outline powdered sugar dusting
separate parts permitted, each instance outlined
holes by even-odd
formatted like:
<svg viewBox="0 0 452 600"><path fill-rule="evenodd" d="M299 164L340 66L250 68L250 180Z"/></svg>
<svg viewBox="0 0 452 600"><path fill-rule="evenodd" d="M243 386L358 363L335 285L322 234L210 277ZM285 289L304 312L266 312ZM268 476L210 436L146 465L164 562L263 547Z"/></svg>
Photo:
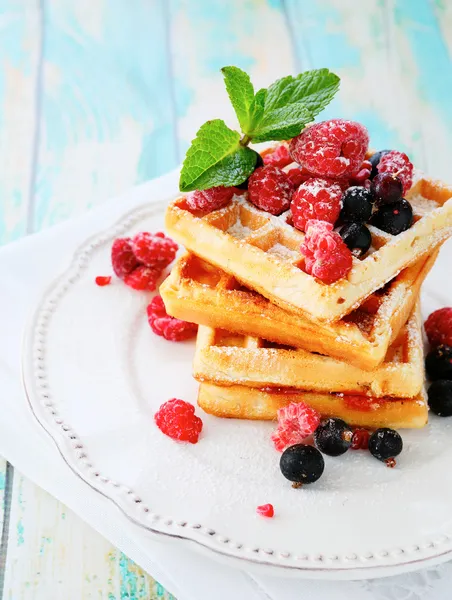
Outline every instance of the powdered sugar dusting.
<svg viewBox="0 0 452 600"><path fill-rule="evenodd" d="M282 244L277 243L267 250L267 253L291 260L296 258L300 255L297 252L288 248Z"/></svg>
<svg viewBox="0 0 452 600"><path fill-rule="evenodd" d="M430 213L435 209L440 207L439 203L429 199L425 198L419 194L416 194L409 198L409 201L413 208L414 213L419 216L424 216Z"/></svg>
<svg viewBox="0 0 452 600"><path fill-rule="evenodd" d="M227 228L227 233L238 239L244 239L248 237L253 233L252 229L244 225L238 220L228 229Z"/></svg>

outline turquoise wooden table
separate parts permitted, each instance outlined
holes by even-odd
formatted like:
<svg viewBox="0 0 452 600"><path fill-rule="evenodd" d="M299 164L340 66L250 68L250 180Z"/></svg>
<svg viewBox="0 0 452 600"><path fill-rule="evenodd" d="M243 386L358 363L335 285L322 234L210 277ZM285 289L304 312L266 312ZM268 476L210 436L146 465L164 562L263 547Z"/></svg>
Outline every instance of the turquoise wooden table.
<svg viewBox="0 0 452 600"><path fill-rule="evenodd" d="M342 116L362 121L370 130L373 147L404 149L418 166L432 175L452 180L452 67L452 3L447 0L223 0L9 0L0 0L1 77L0 81L0 242L7 243L83 212L135 184L157 176L177 166L199 125L211 117L233 118L218 70L224 65L235 64L249 71L257 87L269 84L279 76L325 65L342 76L341 91L324 116ZM1 459L0 478L2 541L0 556L0 592L6 600L33 600L93 598L107 600L170 598L161 586L60 504Z"/></svg>

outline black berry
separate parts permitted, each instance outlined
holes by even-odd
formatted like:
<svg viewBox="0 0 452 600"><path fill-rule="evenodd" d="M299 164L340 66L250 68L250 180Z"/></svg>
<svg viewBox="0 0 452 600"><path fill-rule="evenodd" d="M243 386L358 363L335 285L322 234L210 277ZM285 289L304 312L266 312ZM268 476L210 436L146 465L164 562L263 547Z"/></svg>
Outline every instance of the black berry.
<svg viewBox="0 0 452 600"><path fill-rule="evenodd" d="M452 347L447 345L439 345L428 353L425 361L426 369L429 379L433 381L441 379L448 379L452 380Z"/></svg>
<svg viewBox="0 0 452 600"><path fill-rule="evenodd" d="M403 440L398 432L389 428L380 428L372 434L369 440L369 450L374 457L384 462L391 467L395 466L394 458L400 454L403 448Z"/></svg>
<svg viewBox="0 0 452 600"><path fill-rule="evenodd" d="M372 212L372 197L370 191L360 186L352 186L346 190L342 196L342 208L340 217L343 222L350 222L363 223L369 220Z"/></svg>
<svg viewBox="0 0 452 600"><path fill-rule="evenodd" d="M380 151L375 153L369 158L369 162L370 160L372 166L372 170L370 175L370 179L373 179L378 173L377 166L379 163L383 155L387 154L391 150L382 150Z"/></svg>
<svg viewBox="0 0 452 600"><path fill-rule="evenodd" d="M342 420L337 418L330 418L321 422L314 434L315 443L318 449L325 454L332 456L338 456L345 453L350 448L353 435L353 433L349 426Z"/></svg>
<svg viewBox="0 0 452 600"><path fill-rule="evenodd" d="M382 173L375 176L370 187L370 191L377 207L386 204L391 204L399 201L402 199L403 191L403 184L400 178L390 173Z"/></svg>
<svg viewBox="0 0 452 600"><path fill-rule="evenodd" d="M389 205L383 205L372 215L371 224L384 231L392 235L397 235L411 227L413 220L413 212L410 203L404 199L400 201Z"/></svg>
<svg viewBox="0 0 452 600"><path fill-rule="evenodd" d="M370 231L364 224L358 223L348 223L341 228L339 232L343 240L347 246L355 256L361 256L365 254L370 247L372 240Z"/></svg>
<svg viewBox="0 0 452 600"><path fill-rule="evenodd" d="M320 452L312 446L301 444L296 444L286 449L283 453L280 460L280 469L285 478L293 482L300 484L308 484L317 481L323 473L324 469L324 460Z"/></svg>
<svg viewBox="0 0 452 600"><path fill-rule="evenodd" d="M437 380L429 386L428 395L428 403L431 410L439 416L444 417L452 416L452 381L448 380Z"/></svg>
<svg viewBox="0 0 452 600"><path fill-rule="evenodd" d="M253 150L252 150L256 155L256 163L254 169L255 170L260 167L264 166L264 164L262 156L257 152ZM244 182L236 186L239 189L247 190L248 188L248 184L249 178L247 178Z"/></svg>

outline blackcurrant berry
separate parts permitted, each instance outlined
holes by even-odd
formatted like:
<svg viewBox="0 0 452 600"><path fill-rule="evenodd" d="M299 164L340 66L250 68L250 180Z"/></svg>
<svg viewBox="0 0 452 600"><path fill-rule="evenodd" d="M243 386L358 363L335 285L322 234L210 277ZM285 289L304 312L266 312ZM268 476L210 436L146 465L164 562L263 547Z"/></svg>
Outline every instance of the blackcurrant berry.
<svg viewBox="0 0 452 600"><path fill-rule="evenodd" d="M386 204L391 204L399 201L402 199L403 191L403 184L400 178L390 173L385 173L377 174L373 180L370 187L370 191L377 207Z"/></svg>
<svg viewBox="0 0 452 600"><path fill-rule="evenodd" d="M317 481L323 473L324 469L324 460L320 452L312 446L301 444L296 444L286 449L281 456L280 463L280 469L285 478L293 482L300 484L308 484Z"/></svg>
<svg viewBox="0 0 452 600"><path fill-rule="evenodd" d="M442 344L431 350L427 355L425 361L427 375L432 382L439 379L447 379L452 380L452 347L447 345Z"/></svg>
<svg viewBox="0 0 452 600"><path fill-rule="evenodd" d="M392 235L397 235L410 228L413 222L413 211L409 202L403 199L398 202L388 205L381 206L374 214L370 222L376 227Z"/></svg>
<svg viewBox="0 0 452 600"><path fill-rule="evenodd" d="M370 191L360 186L352 186L346 190L342 196L342 208L340 216L341 220L346 223L350 222L363 223L369 220L372 212L372 206L371 201L372 197Z"/></svg>
<svg viewBox="0 0 452 600"><path fill-rule="evenodd" d="M344 453L350 448L353 435L353 433L349 426L342 420L337 418L329 418L320 424L314 434L315 443L318 449L325 454L332 456L338 456Z"/></svg>
<svg viewBox="0 0 452 600"><path fill-rule="evenodd" d="M348 223L340 229L339 233L347 246L355 256L363 256L369 249L371 245L372 239L370 231L364 224L358 223Z"/></svg>
<svg viewBox="0 0 452 600"><path fill-rule="evenodd" d="M432 383L428 390L428 403L431 410L437 415L443 417L452 416L452 381L440 379Z"/></svg>
<svg viewBox="0 0 452 600"><path fill-rule="evenodd" d="M398 432L389 428L379 428L371 436L369 440L369 450L374 457L384 462L389 466L395 466L395 462L393 459L400 454L403 448L403 440Z"/></svg>

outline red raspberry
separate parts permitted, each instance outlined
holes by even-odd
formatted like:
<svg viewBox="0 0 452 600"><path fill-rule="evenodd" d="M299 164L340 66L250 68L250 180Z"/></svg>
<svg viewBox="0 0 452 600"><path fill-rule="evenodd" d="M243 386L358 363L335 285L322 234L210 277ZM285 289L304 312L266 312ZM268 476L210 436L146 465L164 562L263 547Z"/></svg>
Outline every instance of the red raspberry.
<svg viewBox="0 0 452 600"><path fill-rule="evenodd" d="M161 296L157 295L152 300L147 309L148 321L150 326L154 333L170 341L183 341L191 338L196 335L198 326L196 324L190 323L184 321L168 315Z"/></svg>
<svg viewBox="0 0 452 600"><path fill-rule="evenodd" d="M274 515L274 508L272 504L264 504L266 505L262 505L258 506L256 510L259 515L266 517L272 518Z"/></svg>
<svg viewBox="0 0 452 600"><path fill-rule="evenodd" d="M369 181L372 169L372 165L369 160L365 160L362 164L357 173L352 176L350 186L357 185L365 185L365 181Z"/></svg>
<svg viewBox="0 0 452 600"><path fill-rule="evenodd" d="M186 197L186 201L189 207L193 210L197 210L210 212L222 208L228 204L236 192L236 187L224 187L220 186L204 190L199 190L189 193Z"/></svg>
<svg viewBox="0 0 452 600"><path fill-rule="evenodd" d="M98 286L102 287L110 284L112 279L111 276L98 276L95 278L95 282Z"/></svg>
<svg viewBox="0 0 452 600"><path fill-rule="evenodd" d="M163 404L161 406L154 416L155 423L164 434L175 440L182 441L187 441L194 444L198 442L199 436L202 430L203 424L202 420L195 415L195 407L189 403L175 398L169 400Z"/></svg>
<svg viewBox="0 0 452 600"><path fill-rule="evenodd" d="M309 220L315 219L328 222L334 224L339 217L341 209L341 202L342 192L341 187L337 184L324 179L314 178L310 178L299 186L292 197L291 208L294 226L300 230L305 231L306 225Z"/></svg>
<svg viewBox="0 0 452 600"><path fill-rule="evenodd" d="M321 177L342 178L356 174L364 159L369 141L367 129L359 123L343 119L334 119L315 124L307 128L298 136L292 139L290 146L290 153L294 161L299 164L313 175Z"/></svg>
<svg viewBox="0 0 452 600"><path fill-rule="evenodd" d="M294 186L285 172L278 168L272 165L257 168L249 178L248 187L249 200L259 208L274 215L278 215L285 211L289 208L292 195L294 190Z"/></svg>
<svg viewBox="0 0 452 600"><path fill-rule="evenodd" d="M430 344L435 347L441 344L452 346L452 307L446 307L432 312L425 322L424 326Z"/></svg>
<svg viewBox="0 0 452 600"><path fill-rule="evenodd" d="M333 225L322 221L314 220L308 222L306 229L306 234L304 242L301 247L301 251L304 255L305 259L305 271L310 274L316 277L325 283L330 284L342 278L349 272L352 267L352 255L350 250L345 244L339 234L333 231Z"/></svg>
<svg viewBox="0 0 452 600"><path fill-rule="evenodd" d="M293 161L289 153L289 150L287 146L281 144L274 149L271 153L266 154L263 158L264 165L270 165L275 166L282 169L292 163Z"/></svg>
<svg viewBox="0 0 452 600"><path fill-rule="evenodd" d="M370 435L368 431L364 429L356 429L353 434L351 445L351 448L355 450L361 449L366 450L368 449Z"/></svg>
<svg viewBox="0 0 452 600"><path fill-rule="evenodd" d="M117 238L113 243L111 253L111 259L114 272L121 280L139 266L139 263L133 252L131 244L131 238Z"/></svg>
<svg viewBox="0 0 452 600"><path fill-rule="evenodd" d="M277 414L278 420L278 427L271 437L276 449L281 452L290 446L302 442L316 430L320 422L320 415L315 409L302 402L297 403L291 403L285 407L279 409Z"/></svg>
<svg viewBox="0 0 452 600"><path fill-rule="evenodd" d="M171 238L167 237L161 231L155 234L147 232L140 232L132 239L131 244L132 250L138 261L148 267L158 267L162 269L172 262L175 258L178 246Z"/></svg>
<svg viewBox="0 0 452 600"><path fill-rule="evenodd" d="M413 181L413 173L414 167L405 153L393 150L383 155L380 160L377 166L378 173L382 173L387 172L396 175L401 179L403 186L403 195L411 188Z"/></svg>
<svg viewBox="0 0 452 600"><path fill-rule="evenodd" d="M153 291L157 288L157 283L162 273L161 269L157 268L147 267L143 265L140 265L131 273L124 277L124 283L135 290L144 291Z"/></svg>
<svg viewBox="0 0 452 600"><path fill-rule="evenodd" d="M298 167L294 168L289 170L286 174L289 179L296 188L301 184L312 177L308 174Z"/></svg>

